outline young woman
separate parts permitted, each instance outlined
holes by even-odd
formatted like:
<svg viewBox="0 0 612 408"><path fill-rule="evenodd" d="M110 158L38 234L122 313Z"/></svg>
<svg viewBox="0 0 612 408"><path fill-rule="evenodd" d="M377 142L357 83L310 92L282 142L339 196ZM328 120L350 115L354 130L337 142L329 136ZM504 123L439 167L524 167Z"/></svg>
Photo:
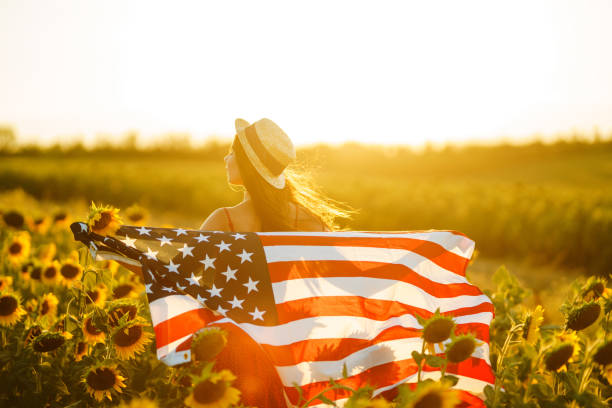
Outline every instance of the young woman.
<svg viewBox="0 0 612 408"><path fill-rule="evenodd" d="M236 134L229 152L224 158L229 184L236 186L244 192L244 200L232 207L224 207L214 210L198 229L210 231L218 230L243 232L270 231L337 231L336 218L350 218L355 211L342 206L336 201L326 197L318 191L308 179L308 174L286 167L295 162L296 155L294 147L288 136L271 120L264 118L250 124L241 118L235 121ZM216 368L229 368L238 377L234 385L241 391L243 404L260 408L285 406L282 384L273 366L260 347L243 332L238 329L230 331L227 345L217 358Z"/></svg>

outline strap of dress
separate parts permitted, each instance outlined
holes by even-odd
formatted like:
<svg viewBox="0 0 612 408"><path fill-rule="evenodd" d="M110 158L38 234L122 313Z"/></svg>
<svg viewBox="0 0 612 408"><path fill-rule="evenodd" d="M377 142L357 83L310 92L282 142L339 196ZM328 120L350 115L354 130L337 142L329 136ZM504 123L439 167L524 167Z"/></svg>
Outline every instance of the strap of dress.
<svg viewBox="0 0 612 408"><path fill-rule="evenodd" d="M234 230L233 224L230 217L229 212L228 213L227 208L223 207L224 210L228 221L229 226L232 232L236 232Z"/></svg>

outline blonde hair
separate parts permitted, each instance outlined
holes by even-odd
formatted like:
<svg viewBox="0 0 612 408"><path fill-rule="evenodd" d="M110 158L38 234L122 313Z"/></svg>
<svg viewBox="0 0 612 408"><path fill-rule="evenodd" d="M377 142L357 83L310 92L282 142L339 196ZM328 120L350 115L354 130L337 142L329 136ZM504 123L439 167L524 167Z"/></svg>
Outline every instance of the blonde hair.
<svg viewBox="0 0 612 408"><path fill-rule="evenodd" d="M290 211L289 202L293 202L304 209L328 228L334 232L342 229L335 223L338 218L350 219L358 211L345 204L325 196L317 187L312 179L311 173L302 165L298 163L291 164L284 171L286 181L284 189L277 189L260 176L247 157L239 140L235 138L229 151L234 151L244 187L249 192L256 211L262 223L262 231L291 231L296 230Z"/></svg>

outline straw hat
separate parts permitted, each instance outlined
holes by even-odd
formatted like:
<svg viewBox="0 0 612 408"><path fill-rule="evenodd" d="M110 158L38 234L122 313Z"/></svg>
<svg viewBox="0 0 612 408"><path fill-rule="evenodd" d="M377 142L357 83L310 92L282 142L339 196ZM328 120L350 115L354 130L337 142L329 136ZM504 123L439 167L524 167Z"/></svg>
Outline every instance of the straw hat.
<svg viewBox="0 0 612 408"><path fill-rule="evenodd" d="M285 184L285 179L283 171L296 157L295 149L290 139L281 128L270 119L264 118L250 124L245 120L240 118L235 120L236 136L243 147L246 154L253 166L264 179L273 186L278 189L284 188Z"/></svg>

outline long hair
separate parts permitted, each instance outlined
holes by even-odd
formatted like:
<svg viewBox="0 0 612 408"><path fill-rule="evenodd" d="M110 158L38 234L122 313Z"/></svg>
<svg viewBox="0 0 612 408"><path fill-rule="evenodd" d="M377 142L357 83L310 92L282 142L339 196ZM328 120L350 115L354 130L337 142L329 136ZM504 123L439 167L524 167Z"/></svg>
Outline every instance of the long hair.
<svg viewBox="0 0 612 408"><path fill-rule="evenodd" d="M237 163L244 186L250 195L256 212L262 223L262 231L291 231L296 230L293 217L290 211L289 203L293 202L307 211L331 230L341 230L335 222L337 218L350 219L354 213L358 212L345 204L325 196L315 185L308 171L299 169L297 164L285 168L285 186L282 190L274 187L261 177L248 158L238 138L236 136L229 151L234 151Z"/></svg>

